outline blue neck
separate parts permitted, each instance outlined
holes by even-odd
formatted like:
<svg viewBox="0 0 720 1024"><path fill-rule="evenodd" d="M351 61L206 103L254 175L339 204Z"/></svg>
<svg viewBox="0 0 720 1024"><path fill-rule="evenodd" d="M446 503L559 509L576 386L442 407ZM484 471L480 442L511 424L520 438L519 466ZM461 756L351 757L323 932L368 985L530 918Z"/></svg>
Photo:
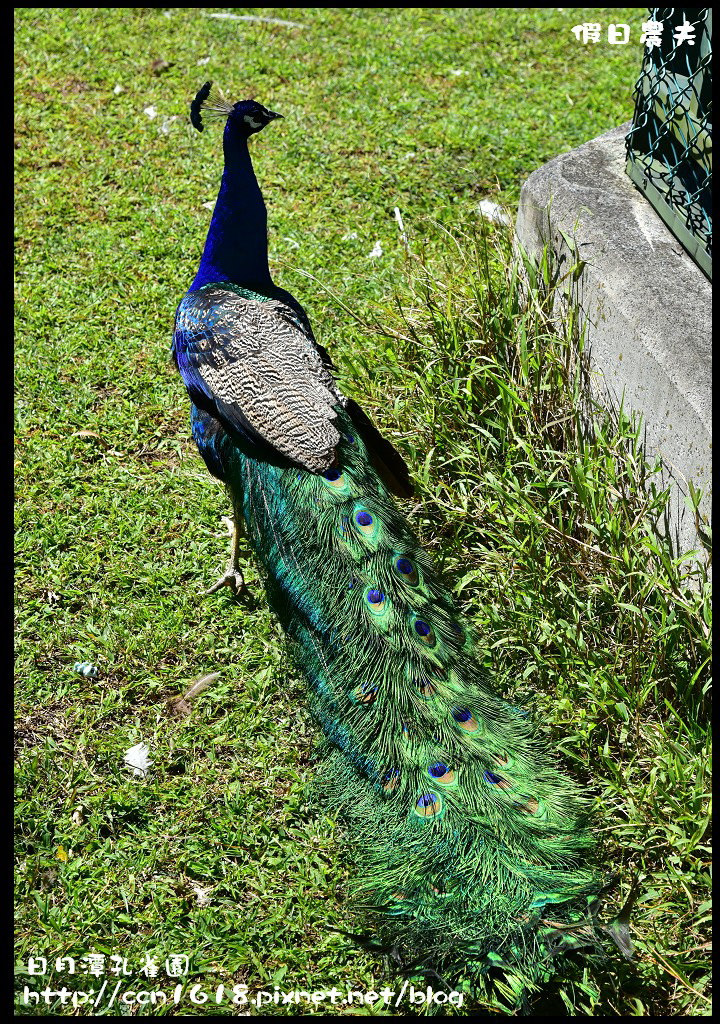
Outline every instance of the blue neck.
<svg viewBox="0 0 720 1024"><path fill-rule="evenodd" d="M229 120L225 129L223 141L225 164L221 185L197 274L189 290L194 291L209 283L227 281L246 287L272 285L268 264L266 207L253 169L246 139Z"/></svg>

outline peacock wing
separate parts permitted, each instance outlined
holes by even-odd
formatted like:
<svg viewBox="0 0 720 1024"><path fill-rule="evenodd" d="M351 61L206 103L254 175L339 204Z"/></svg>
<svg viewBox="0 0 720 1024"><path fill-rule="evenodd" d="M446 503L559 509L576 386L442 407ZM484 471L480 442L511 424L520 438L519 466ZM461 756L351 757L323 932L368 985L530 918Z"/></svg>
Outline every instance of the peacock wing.
<svg viewBox="0 0 720 1024"><path fill-rule="evenodd" d="M177 310L173 348L178 367L193 401L206 408L208 404L225 426L254 442L260 442L312 472L323 472L333 463L340 436L336 426L337 407L347 404L312 338L306 334L296 312L281 302L253 300L221 288L212 288L186 295Z"/></svg>

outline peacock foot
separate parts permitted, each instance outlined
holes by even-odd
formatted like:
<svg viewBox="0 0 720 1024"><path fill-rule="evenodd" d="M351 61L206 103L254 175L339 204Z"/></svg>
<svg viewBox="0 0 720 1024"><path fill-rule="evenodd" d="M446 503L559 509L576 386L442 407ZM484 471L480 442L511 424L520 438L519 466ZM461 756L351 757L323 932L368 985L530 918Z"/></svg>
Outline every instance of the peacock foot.
<svg viewBox="0 0 720 1024"><path fill-rule="evenodd" d="M244 588L245 584L244 576L238 566L230 565L222 576L209 588L203 592L203 596L207 596L216 592L225 586L230 587L236 597Z"/></svg>

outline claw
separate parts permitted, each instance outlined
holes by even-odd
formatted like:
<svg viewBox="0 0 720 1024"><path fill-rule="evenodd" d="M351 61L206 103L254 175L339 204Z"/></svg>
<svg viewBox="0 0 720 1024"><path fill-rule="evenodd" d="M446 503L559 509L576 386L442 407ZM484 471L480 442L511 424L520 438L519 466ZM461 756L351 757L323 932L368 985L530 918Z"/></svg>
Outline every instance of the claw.
<svg viewBox="0 0 720 1024"><path fill-rule="evenodd" d="M216 592L224 586L230 587L236 597L245 586L244 576L238 567L231 567L209 588L203 592L203 597Z"/></svg>

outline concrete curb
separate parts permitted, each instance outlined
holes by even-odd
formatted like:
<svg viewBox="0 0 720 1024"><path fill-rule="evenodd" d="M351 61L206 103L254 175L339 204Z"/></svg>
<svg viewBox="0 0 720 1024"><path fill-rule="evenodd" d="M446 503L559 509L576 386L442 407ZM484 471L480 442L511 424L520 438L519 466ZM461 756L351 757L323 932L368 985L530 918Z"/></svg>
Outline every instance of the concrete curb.
<svg viewBox="0 0 720 1024"><path fill-rule="evenodd" d="M645 450L648 456L660 455L673 490L666 532L676 554L700 548L694 516L685 502L689 479L702 493L701 514L711 518L711 284L626 175L624 139L631 125L626 123L533 171L522 189L516 226L517 237L528 253L537 254L548 241L559 264L569 268L576 259L562 234L572 241L585 264L577 295L584 314L595 393L599 400L642 414Z"/></svg>

